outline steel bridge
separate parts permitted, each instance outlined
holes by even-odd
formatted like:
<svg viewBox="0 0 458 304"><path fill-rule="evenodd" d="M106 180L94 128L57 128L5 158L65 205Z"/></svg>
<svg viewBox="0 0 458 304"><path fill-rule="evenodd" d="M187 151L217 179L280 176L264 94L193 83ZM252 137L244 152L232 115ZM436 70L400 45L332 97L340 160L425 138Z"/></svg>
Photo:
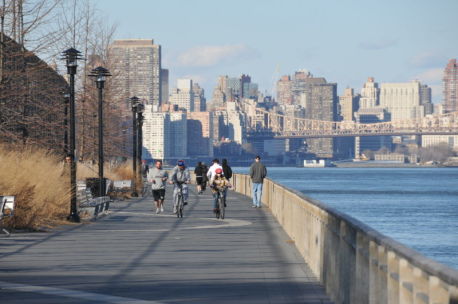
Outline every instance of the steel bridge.
<svg viewBox="0 0 458 304"><path fill-rule="evenodd" d="M387 136L410 135L458 135L458 112L449 113L440 115L430 115L414 120L403 120L375 123L359 123L351 121L343 121L339 122L307 119L294 117L270 112L262 109L256 109L256 115L248 120L248 136L282 138L318 138L341 137L370 136Z"/></svg>

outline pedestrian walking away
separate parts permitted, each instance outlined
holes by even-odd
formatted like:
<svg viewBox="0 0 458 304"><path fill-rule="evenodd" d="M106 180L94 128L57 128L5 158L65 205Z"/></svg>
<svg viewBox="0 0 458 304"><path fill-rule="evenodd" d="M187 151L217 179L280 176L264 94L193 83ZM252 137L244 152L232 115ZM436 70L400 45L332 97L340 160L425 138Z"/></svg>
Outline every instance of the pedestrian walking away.
<svg viewBox="0 0 458 304"><path fill-rule="evenodd" d="M204 176L206 173L204 170L202 163L203 162L198 162L196 166L194 171L196 178L196 186L198 194L202 194L203 192L203 186L202 186L205 182Z"/></svg>
<svg viewBox="0 0 458 304"><path fill-rule="evenodd" d="M173 197L174 204L173 213L175 214L177 213L178 195L179 190L180 192L180 186L183 196L183 201L184 201L183 205L188 205L188 188L187 184L189 184L191 180L189 170L187 169L183 160L179 160L176 165L173 169L171 177L169 183L174 184Z"/></svg>
<svg viewBox="0 0 458 304"><path fill-rule="evenodd" d="M159 159L155 163L155 168L148 170L147 176L147 180L150 185L152 192L153 198L156 204L156 213L164 212L164 208L163 205L165 197L166 182L168 178L168 174L166 170L162 169L162 163Z"/></svg>
<svg viewBox="0 0 458 304"><path fill-rule="evenodd" d="M223 159L222 162L222 166L224 178L225 177L229 182L232 177L232 170L228 163L227 159Z"/></svg>
<svg viewBox="0 0 458 304"><path fill-rule="evenodd" d="M207 174L209 169L205 163L203 161L202 164L202 174L203 172L202 178L203 178L201 186L201 190L202 194L206 189L206 186L208 181Z"/></svg>
<svg viewBox="0 0 458 304"><path fill-rule="evenodd" d="M250 168L250 175L252 183L253 206L251 207L256 208L261 208L261 201L263 185L263 181L264 179L267 175L267 170L264 164L261 163L261 159L260 156L256 156L255 159Z"/></svg>

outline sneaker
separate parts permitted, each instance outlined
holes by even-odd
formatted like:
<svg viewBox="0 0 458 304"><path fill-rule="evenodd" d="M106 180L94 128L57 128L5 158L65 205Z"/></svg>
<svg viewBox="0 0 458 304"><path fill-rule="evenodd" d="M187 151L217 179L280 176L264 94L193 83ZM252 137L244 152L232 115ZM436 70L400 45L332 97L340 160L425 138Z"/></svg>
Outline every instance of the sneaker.
<svg viewBox="0 0 458 304"><path fill-rule="evenodd" d="M161 205L160 211L163 212L164 212L164 209Z"/></svg>
<svg viewBox="0 0 458 304"><path fill-rule="evenodd" d="M188 205L188 202L184 202L183 204L184 206Z"/></svg>
<svg viewBox="0 0 458 304"><path fill-rule="evenodd" d="M257 208L257 206L256 205L252 205L252 208Z"/></svg>
<svg viewBox="0 0 458 304"><path fill-rule="evenodd" d="M156 214L159 214L160 213L160 209L158 207L156 210Z"/></svg>
<svg viewBox="0 0 458 304"><path fill-rule="evenodd" d="M227 207L227 205L225 201L224 203L224 207Z"/></svg>

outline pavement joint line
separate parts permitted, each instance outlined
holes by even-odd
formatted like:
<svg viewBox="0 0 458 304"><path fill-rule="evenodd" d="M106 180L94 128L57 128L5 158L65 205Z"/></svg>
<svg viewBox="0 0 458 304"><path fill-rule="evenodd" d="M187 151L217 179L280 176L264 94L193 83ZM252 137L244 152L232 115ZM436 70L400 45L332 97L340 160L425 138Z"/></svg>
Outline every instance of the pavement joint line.
<svg viewBox="0 0 458 304"><path fill-rule="evenodd" d="M102 294L73 290L66 289L53 287L39 286L29 285L0 281L0 289L4 289L13 290L21 292L28 292L37 293L55 296L62 296L71 298L82 299L90 301L97 301L116 304L163 304L162 302L141 300L132 298L121 297Z"/></svg>
<svg viewBox="0 0 458 304"><path fill-rule="evenodd" d="M240 227L245 226L252 225L252 222L247 221L243 220L227 219L221 220L209 218L194 218L201 220L210 220L216 222L223 223L220 225L207 225L195 226L180 228L174 228L173 230L186 230L207 229L225 228L234 227ZM101 229L91 230L91 234L95 231L112 232L163 232L172 230L173 229L113 229L109 229L105 230Z"/></svg>

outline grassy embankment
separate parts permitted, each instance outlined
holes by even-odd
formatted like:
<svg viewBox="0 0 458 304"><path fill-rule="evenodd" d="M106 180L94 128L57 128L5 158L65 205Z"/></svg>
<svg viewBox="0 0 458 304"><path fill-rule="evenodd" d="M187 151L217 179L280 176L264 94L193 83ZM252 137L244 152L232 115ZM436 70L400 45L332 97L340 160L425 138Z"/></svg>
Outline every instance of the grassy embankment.
<svg viewBox="0 0 458 304"><path fill-rule="evenodd" d="M38 230L44 227L50 227L64 223L69 212L70 186L68 171L64 171L63 163L61 158L46 151L30 147L26 148L0 146L0 195L12 195L16 196L15 216L4 221L5 226L10 228ZM132 174L128 163L116 168L105 167L105 176L113 180L130 179ZM90 167L78 164L77 180L89 177L97 177L97 166Z"/></svg>

